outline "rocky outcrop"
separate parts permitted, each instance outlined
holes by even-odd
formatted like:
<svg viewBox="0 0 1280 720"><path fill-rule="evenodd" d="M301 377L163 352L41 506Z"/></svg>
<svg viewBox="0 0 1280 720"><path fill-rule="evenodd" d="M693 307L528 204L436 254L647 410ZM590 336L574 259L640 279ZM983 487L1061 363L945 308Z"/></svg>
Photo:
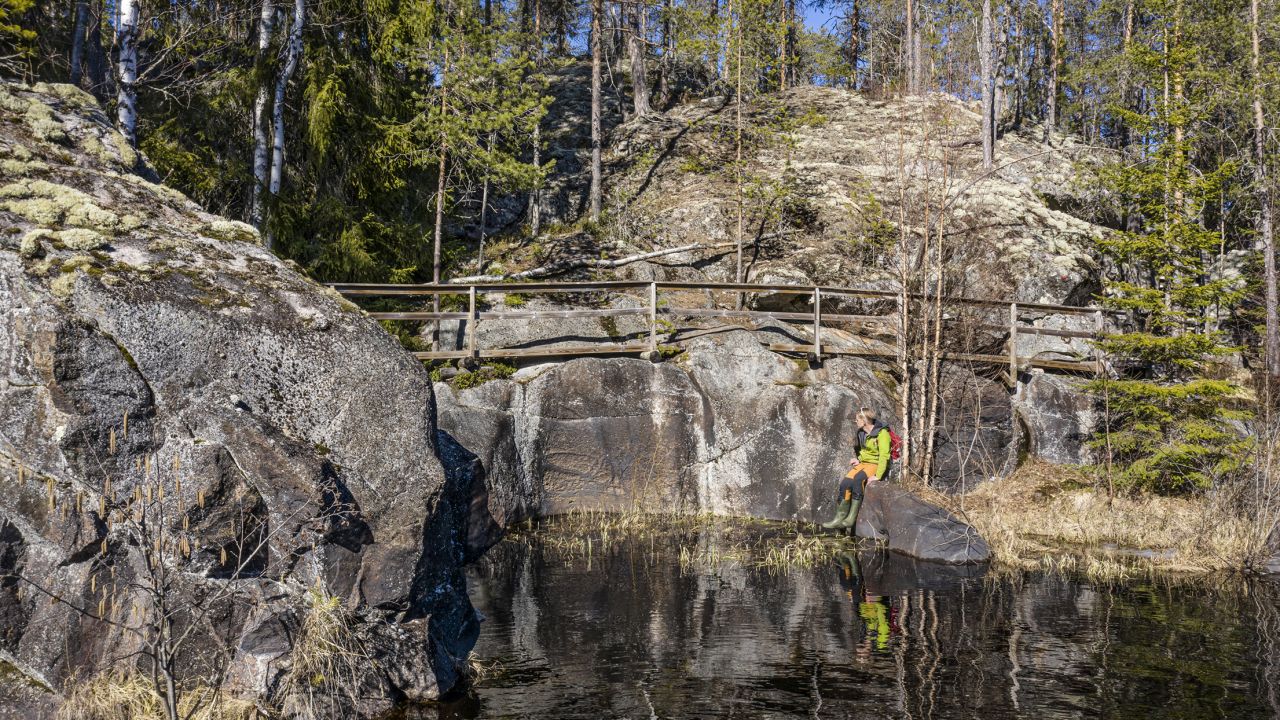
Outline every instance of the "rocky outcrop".
<svg viewBox="0 0 1280 720"><path fill-rule="evenodd" d="M134 666L149 675L158 630L172 624L181 682L215 686L289 705L294 648L316 612L330 613L363 659L349 666L350 695L337 694L333 712L362 716L384 711L395 701L432 698L455 683L478 626L463 585L464 521L473 492L438 459L433 394L428 374L394 340L351 305L305 278L262 248L253 228L202 213L191 201L132 172L139 162L89 96L68 86L0 86L0 312L0 468L6 485L0 499L0 678L19 676L27 718L56 707L70 678L88 678L110 666Z"/></svg>
<svg viewBox="0 0 1280 720"><path fill-rule="evenodd" d="M438 383L440 431L474 455L476 473L484 474L492 495L476 506L474 545L482 546L501 528L526 517L581 510L699 512L773 519L824 520L833 512L836 486L853 452L853 414L863 405L892 412L891 398L868 362L833 358L818 368L771 353L752 332L739 329L690 340L679 358L659 364L633 359L580 359L523 369L510 378L463 390ZM985 560L988 549L968 526L899 489L888 487L869 493L863 535L886 539L890 547L921 558L953 562Z"/></svg>

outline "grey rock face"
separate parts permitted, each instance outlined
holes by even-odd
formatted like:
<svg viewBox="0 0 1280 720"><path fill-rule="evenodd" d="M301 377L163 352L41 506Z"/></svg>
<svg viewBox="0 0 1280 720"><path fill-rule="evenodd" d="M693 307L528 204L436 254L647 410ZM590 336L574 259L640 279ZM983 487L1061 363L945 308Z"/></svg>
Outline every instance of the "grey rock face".
<svg viewBox="0 0 1280 720"><path fill-rule="evenodd" d="M1087 464L1093 459L1087 443L1096 423L1096 400L1083 390L1082 381L1049 374L1042 371L1033 371L1020 386L1015 402L1017 413L1029 434L1029 451L1035 456L1056 464Z"/></svg>
<svg viewBox="0 0 1280 720"><path fill-rule="evenodd" d="M141 507L170 537L162 562L179 608L173 622L190 632L178 666L190 679L279 700L297 632L309 612L308 594L335 597L371 661L360 666L360 699L337 701L346 714L372 715L405 698L430 698L453 684L474 638L475 616L463 588L464 522L473 491L444 469L437 454L434 401L429 377L389 336L349 304L294 272L258 244L252 228L206 215L181 195L124 171L126 148L99 109L73 89L0 86L0 155L20 157L29 177L6 176L0 195L0 225L38 236L39 254L0 248L0 468L7 487L0 495L0 657L56 702L69 677L89 677L139 648L140 632L119 630L97 615L143 629L160 615L145 593L149 575L137 542ZM15 108L48 107L62 139L41 140ZM89 254L58 238L72 228L96 231L107 241Z"/></svg>
<svg viewBox="0 0 1280 720"><path fill-rule="evenodd" d="M521 370L513 378L459 391L438 383L441 431L474 454L491 490L486 502L473 507L471 527L504 526L529 516L583 510L701 512L775 519L826 520L833 510L837 485L853 452L853 414L862 406L892 410L887 392L865 362L831 359L815 370L767 351L749 331L734 330L690 341L685 355L660 365L633 359L585 359ZM925 558L959 562L986 559L985 547L975 542L966 556L959 546L938 541L941 536L970 537L972 530L944 514L930 514L922 502L904 493L890 496L872 516L892 547Z"/></svg>

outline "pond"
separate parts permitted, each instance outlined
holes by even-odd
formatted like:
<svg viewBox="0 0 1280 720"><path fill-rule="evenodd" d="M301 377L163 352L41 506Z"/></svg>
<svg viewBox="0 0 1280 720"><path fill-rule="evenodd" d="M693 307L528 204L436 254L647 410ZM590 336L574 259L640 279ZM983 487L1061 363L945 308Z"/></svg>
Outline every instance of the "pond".
<svg viewBox="0 0 1280 720"><path fill-rule="evenodd" d="M1143 580L1107 585L1047 574L1012 574L915 562L901 556L851 548L808 562L766 567L750 557L715 550L715 538L615 539L590 550L535 532L503 541L470 571L469 585L474 604L486 617L476 651L483 674L469 691L428 711L442 718L983 718L1271 718L1280 713L1280 591L1267 583Z"/></svg>

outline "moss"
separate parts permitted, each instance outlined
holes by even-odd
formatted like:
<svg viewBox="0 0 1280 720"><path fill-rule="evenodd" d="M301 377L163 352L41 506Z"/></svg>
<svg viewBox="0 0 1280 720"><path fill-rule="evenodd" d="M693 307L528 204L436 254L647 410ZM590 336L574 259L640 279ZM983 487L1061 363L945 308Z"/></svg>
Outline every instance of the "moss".
<svg viewBox="0 0 1280 720"><path fill-rule="evenodd" d="M619 332L615 318L610 316L608 316L599 318L600 325L610 339L615 340L619 339L621 337L621 333Z"/></svg>
<svg viewBox="0 0 1280 720"><path fill-rule="evenodd" d="M25 176L47 172L49 168L48 164L38 161L25 161L9 158L0 161L0 170L5 176L14 177Z"/></svg>
<svg viewBox="0 0 1280 720"><path fill-rule="evenodd" d="M98 108L98 101L87 92L72 84L38 82L32 88L33 92L51 95L67 102L70 106L81 109L92 108Z"/></svg>
<svg viewBox="0 0 1280 720"><path fill-rule="evenodd" d="M23 113L27 108L27 103L23 100L12 95L6 87L0 86L0 109L13 113Z"/></svg>
<svg viewBox="0 0 1280 720"><path fill-rule="evenodd" d="M257 229L252 226L242 222L223 219L219 219L206 224L200 228L200 232L209 237L230 242L239 242L261 244L261 237Z"/></svg>
<svg viewBox="0 0 1280 720"><path fill-rule="evenodd" d="M31 131L33 135L42 140L55 143L66 143L68 139L62 123L57 119L49 106L38 100L31 100L24 115L25 123Z"/></svg>
<svg viewBox="0 0 1280 720"><path fill-rule="evenodd" d="M37 229L29 232L22 238L19 248L19 256L25 259L31 259L39 257L43 254L43 250L40 240L52 237L51 231L44 229Z"/></svg>
<svg viewBox="0 0 1280 720"><path fill-rule="evenodd" d="M677 356L684 352L682 348L677 345L671 344L662 344L657 347L660 356L664 359L668 359Z"/></svg>
<svg viewBox="0 0 1280 720"><path fill-rule="evenodd" d="M95 231L82 228L72 228L56 233L57 239L68 249L81 252L89 252L103 248L109 244L107 238Z"/></svg>
<svg viewBox="0 0 1280 720"><path fill-rule="evenodd" d="M65 299L70 297L74 290L75 283L80 273L66 271L64 266L64 272L54 279L50 285L50 290L55 297Z"/></svg>
<svg viewBox="0 0 1280 720"><path fill-rule="evenodd" d="M526 303L526 297L518 293L506 293L503 298L504 306L515 308L523 307Z"/></svg>
<svg viewBox="0 0 1280 720"><path fill-rule="evenodd" d="M353 313L362 313L361 308L337 291L330 287L326 286L322 288L322 292L327 295L335 301L341 310Z"/></svg>
<svg viewBox="0 0 1280 720"><path fill-rule="evenodd" d="M71 187L42 180L28 180L6 184L0 188L0 209L12 212L40 225L66 225L89 228L112 235L123 227L119 217L114 213L98 206L89 195Z"/></svg>
<svg viewBox="0 0 1280 720"><path fill-rule="evenodd" d="M477 387L489 381L509 378L517 371L513 365L499 362L494 362L475 371L467 372L461 372L448 381L454 389L461 390Z"/></svg>
<svg viewBox="0 0 1280 720"><path fill-rule="evenodd" d="M61 273L68 273L81 268L87 268L95 264L94 258L87 255L77 255L63 261L61 268Z"/></svg>

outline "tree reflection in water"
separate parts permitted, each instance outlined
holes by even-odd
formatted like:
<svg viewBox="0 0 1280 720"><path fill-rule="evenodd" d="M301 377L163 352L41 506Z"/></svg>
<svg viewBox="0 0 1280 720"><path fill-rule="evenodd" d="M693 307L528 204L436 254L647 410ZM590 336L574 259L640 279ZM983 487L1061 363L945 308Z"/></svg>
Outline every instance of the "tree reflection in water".
<svg viewBox="0 0 1280 720"><path fill-rule="evenodd" d="M487 617L476 652L493 672L469 692L439 705L407 712L410 717L473 718L983 718L1268 718L1280 715L1280 592L1268 582L1132 581L1108 586L1041 574L994 575L979 567L940 566L870 551L841 555L828 565L773 573L738 558L706 566L681 566L678 547L621 542L587 561L534 539L502 542L469 573L473 602Z"/></svg>

